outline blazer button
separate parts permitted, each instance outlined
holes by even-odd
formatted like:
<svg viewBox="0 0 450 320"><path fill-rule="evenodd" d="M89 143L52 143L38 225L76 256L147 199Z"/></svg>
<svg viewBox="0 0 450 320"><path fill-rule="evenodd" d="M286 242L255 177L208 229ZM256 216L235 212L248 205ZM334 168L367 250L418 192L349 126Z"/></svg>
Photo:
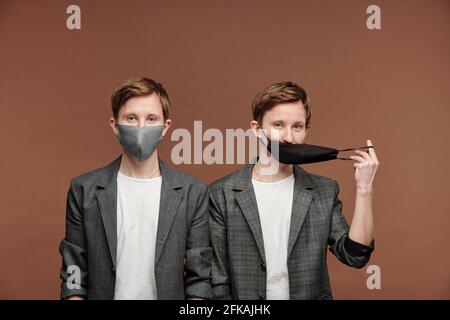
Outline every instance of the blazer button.
<svg viewBox="0 0 450 320"><path fill-rule="evenodd" d="M265 295L260 294L259 297L260 300L266 300L266 299Z"/></svg>
<svg viewBox="0 0 450 320"><path fill-rule="evenodd" d="M266 272L267 269L265 264L263 263L261 263L261 270L265 272Z"/></svg>
<svg viewBox="0 0 450 320"><path fill-rule="evenodd" d="M114 266L110 269L114 272L116 271L116 270Z"/></svg>

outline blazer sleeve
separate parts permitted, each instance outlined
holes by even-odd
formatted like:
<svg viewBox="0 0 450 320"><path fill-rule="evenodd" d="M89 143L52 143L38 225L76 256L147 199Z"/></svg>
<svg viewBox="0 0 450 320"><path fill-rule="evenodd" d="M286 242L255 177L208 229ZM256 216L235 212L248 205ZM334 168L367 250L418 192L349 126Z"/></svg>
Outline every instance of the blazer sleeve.
<svg viewBox="0 0 450 320"><path fill-rule="evenodd" d="M349 230L350 228L342 212L343 206L342 202L339 198L339 194L340 190L337 182L333 180L333 185L334 193L332 210L331 225L328 241L330 251L343 263L351 267L358 268L362 268L367 264L374 249L374 239L369 246L353 241L349 236Z"/></svg>
<svg viewBox="0 0 450 320"><path fill-rule="evenodd" d="M74 295L87 296L87 265L86 246L82 207L80 200L81 194L81 188L79 188L74 180L72 180L70 186L67 197L66 212L66 226L65 237L60 244L59 249L62 259L62 265L60 271L61 287L60 296L61 300Z"/></svg>
<svg viewBox="0 0 450 320"><path fill-rule="evenodd" d="M212 291L213 299L227 300L231 300L230 287L230 280L228 256L227 241L227 232L225 219L222 212L217 203L212 193L209 193L209 205L210 235L211 243L213 251L212 264Z"/></svg>
<svg viewBox="0 0 450 320"><path fill-rule="evenodd" d="M194 198L196 202L195 210L191 224L188 232L187 241L185 269L185 295L209 299L211 298L211 248L209 242L208 202L208 187L206 183L201 183L196 187L196 192Z"/></svg>

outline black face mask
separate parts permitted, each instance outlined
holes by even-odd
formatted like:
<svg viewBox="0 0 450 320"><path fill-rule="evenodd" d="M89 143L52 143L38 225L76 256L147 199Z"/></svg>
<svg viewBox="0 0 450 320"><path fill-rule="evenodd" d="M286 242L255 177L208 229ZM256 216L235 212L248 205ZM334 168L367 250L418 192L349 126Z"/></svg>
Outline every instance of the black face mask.
<svg viewBox="0 0 450 320"><path fill-rule="evenodd" d="M332 160L336 159L345 160L353 160L350 158L342 157L338 157L338 153L342 151L348 151L353 150L373 148L372 146L368 146L357 148L342 149L340 150L332 148L326 147L307 144L292 144L288 143L278 142L278 157L276 153L272 155L281 163L288 164L303 164L320 162ZM271 153L273 142L268 139L267 150Z"/></svg>

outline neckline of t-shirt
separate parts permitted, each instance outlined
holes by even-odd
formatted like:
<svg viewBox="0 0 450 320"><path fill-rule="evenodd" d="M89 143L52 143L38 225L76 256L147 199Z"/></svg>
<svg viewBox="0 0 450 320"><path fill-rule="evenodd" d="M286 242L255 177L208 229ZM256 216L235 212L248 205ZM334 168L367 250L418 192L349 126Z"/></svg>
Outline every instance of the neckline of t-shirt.
<svg viewBox="0 0 450 320"><path fill-rule="evenodd" d="M292 179L293 181L294 177L294 174L291 174L291 175L278 181L272 182L264 182L257 180L256 180L252 178L252 182L254 182L258 184L265 185L275 185L283 183L288 181Z"/></svg>
<svg viewBox="0 0 450 320"><path fill-rule="evenodd" d="M128 176L119 171L118 172L118 177L125 178L123 179L139 182L154 182L162 179L162 176L159 176L151 178L137 178Z"/></svg>

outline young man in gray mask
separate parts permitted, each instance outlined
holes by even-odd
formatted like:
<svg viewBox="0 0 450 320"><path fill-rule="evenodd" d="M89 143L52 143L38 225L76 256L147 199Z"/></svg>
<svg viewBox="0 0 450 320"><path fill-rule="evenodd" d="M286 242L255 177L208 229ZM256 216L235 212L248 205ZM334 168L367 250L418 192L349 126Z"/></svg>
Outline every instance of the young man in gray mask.
<svg viewBox="0 0 450 320"><path fill-rule="evenodd" d="M371 142L367 139L368 152L358 151L349 158L355 161L356 202L351 227L346 221L342 213L342 203L339 199L339 187L337 181L307 172L296 164L336 159L336 150L317 146L302 146L311 124L311 108L307 94L301 87L291 82L282 82L270 86L257 95L252 105L253 117L251 128L261 142L258 161L210 185L210 224L211 244L213 248L212 285L213 297L217 299L332 299L326 259L328 247L343 264L360 269L367 263L374 248L373 233L373 211L372 207L373 183L378 161ZM268 152L274 145L278 145L277 155Z"/></svg>
<svg viewBox="0 0 450 320"><path fill-rule="evenodd" d="M110 122L113 133L124 149L122 155L105 167L82 175L72 180L67 200L66 235L60 246L63 263L60 273L61 279L61 298L78 299L210 299L211 249L209 245L208 202L207 185L195 178L174 170L158 157L157 146L172 124L169 118L170 99L162 85L148 78L127 80L117 88L112 96L112 114Z"/></svg>

